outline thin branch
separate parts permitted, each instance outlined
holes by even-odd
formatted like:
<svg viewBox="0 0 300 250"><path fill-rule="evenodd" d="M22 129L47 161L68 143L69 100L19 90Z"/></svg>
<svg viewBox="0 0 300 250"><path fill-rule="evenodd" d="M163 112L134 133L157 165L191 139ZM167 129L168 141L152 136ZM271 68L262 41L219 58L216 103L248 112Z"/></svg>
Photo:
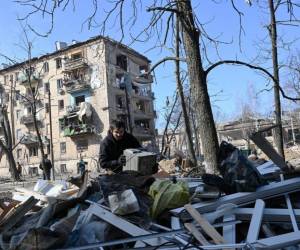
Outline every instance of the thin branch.
<svg viewBox="0 0 300 250"><path fill-rule="evenodd" d="M261 71L267 75L267 76L273 80L273 82L277 82L277 81L272 74L265 69L261 67L249 64L249 63L244 62L236 60L222 60L224 61L220 61L212 65L205 71L205 72L207 76L210 71L218 66L225 64L238 65L246 66L246 67L257 70ZM296 98L287 96L282 88L278 82L279 86L279 89L283 97L289 100L295 101L299 101L300 99L300 98Z"/></svg>

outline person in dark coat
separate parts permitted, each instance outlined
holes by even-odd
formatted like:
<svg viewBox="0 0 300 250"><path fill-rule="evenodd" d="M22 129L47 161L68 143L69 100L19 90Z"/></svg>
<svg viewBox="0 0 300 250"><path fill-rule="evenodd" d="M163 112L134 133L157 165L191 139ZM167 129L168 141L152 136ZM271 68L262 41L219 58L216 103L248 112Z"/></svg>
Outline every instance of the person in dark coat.
<svg viewBox="0 0 300 250"><path fill-rule="evenodd" d="M45 156L43 160L44 162L44 167L41 161L41 163L40 163L39 167L42 171L43 169L43 179L46 180L50 180L51 171L52 167L52 163L51 162L48 158L48 156L46 153Z"/></svg>
<svg viewBox="0 0 300 250"><path fill-rule="evenodd" d="M126 163L126 158L123 154L123 150L131 148L141 148L141 146L137 139L132 135L125 131L125 126L124 122L120 121L115 121L111 124L107 135L102 141L100 145L100 150L99 159L100 167L109 170L113 171L115 173L120 173L123 167Z"/></svg>

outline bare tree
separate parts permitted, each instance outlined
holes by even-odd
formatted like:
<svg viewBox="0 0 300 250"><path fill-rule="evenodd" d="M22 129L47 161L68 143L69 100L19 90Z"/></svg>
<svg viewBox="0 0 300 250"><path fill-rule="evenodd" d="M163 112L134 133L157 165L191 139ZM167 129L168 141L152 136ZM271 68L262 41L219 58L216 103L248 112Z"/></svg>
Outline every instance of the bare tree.
<svg viewBox="0 0 300 250"><path fill-rule="evenodd" d="M7 107L8 109L7 101L8 101L6 97L8 96L3 86L1 86L1 95L0 116L0 121L2 130L4 135L3 138L0 138L0 145L1 149L6 156L8 160L9 168L10 173L12 178L16 181L20 180L20 176L18 171L17 170L16 164L13 153L15 146L13 142L13 138L12 134L14 133L11 128L8 116Z"/></svg>
<svg viewBox="0 0 300 250"><path fill-rule="evenodd" d="M181 29L185 58L171 57L167 57L154 64L150 72L156 68L160 64L170 60L176 60L185 61L187 65L188 73L192 96L192 106L195 108L201 142L203 146L203 152L206 163L206 170L210 172L216 172L218 163L217 156L219 147L207 85L208 84L207 77L210 72L220 65L227 64L242 65L264 73L275 82L279 81L267 70L261 67L237 60L222 60L212 63L208 58L207 54L206 43L212 44L217 48L220 41L209 36L204 25L200 23L194 11L190 0L153 0L151 5L145 9L152 14L149 24L137 34L131 34L131 28L134 27L139 17L138 10L144 7L144 1L130 0L131 1L118 0L111 2L111 8L102 16L103 20L98 21L98 13L102 11L99 2L92 0L93 6L91 15L87 18L86 22L89 28L94 27L99 28L104 35L108 21L112 19L114 24L119 27L122 42L125 35L124 27L129 24L129 32L133 42L141 41L145 43L155 36L157 40L153 48L165 47L168 42L174 26L173 17L176 14L179 20ZM49 16L51 21L49 30L42 34L33 27L29 26L35 33L45 36L49 35L53 28L55 13L59 10L64 11L67 6L71 4L75 5L74 1L65 0L55 1L42 0L38 1L17 0L15 1L32 9L23 19L29 20L32 15L40 14L42 17ZM229 1L235 11L241 18L241 14L235 6L233 0ZM279 90L283 96L293 99L285 94L279 85ZM205 58L209 66L205 68L203 61ZM240 21L240 36L243 29ZM217 4L217 1L212 1Z"/></svg>
<svg viewBox="0 0 300 250"><path fill-rule="evenodd" d="M39 122L38 115L44 107L42 105L42 96L40 92L39 93L40 75L44 71L44 67L38 69L36 63L36 59L32 57L32 43L29 39L27 32L24 27L22 27L24 36L23 44L18 45L27 53L27 60L21 63L3 54L0 55L10 62L11 65L17 65L18 70L20 70L18 76L18 82L26 83L26 92L24 93L16 92L16 87L11 85L10 86L10 90L11 100L15 100L15 96L17 95L26 105L30 107L30 115L32 119L40 152L41 152L41 158L44 159L45 157L45 153L44 149L45 143L42 138L41 132L41 128ZM12 115L11 119L11 123L14 124L14 118ZM14 137L12 136L11 142L14 146ZM26 140L26 135L21 138ZM14 128L11 134L15 134ZM45 161L41 161L43 166L44 162Z"/></svg>
<svg viewBox="0 0 300 250"><path fill-rule="evenodd" d="M188 157L192 162L193 166L197 166L197 161L195 153L195 151L192 138L192 133L190 124L190 120L188 114L187 105L186 105L182 82L180 76L180 61L176 59L175 64L175 71L177 87L178 92L182 109L183 118L187 140L188 152ZM177 14L176 19L176 28L175 45L176 57L180 58L180 42L179 23L179 19Z"/></svg>

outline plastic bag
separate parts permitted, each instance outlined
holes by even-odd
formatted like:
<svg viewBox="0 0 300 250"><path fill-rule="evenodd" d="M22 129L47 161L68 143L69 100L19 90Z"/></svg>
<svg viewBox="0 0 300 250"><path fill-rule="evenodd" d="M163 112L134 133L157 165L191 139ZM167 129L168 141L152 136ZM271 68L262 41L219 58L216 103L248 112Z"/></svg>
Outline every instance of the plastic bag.
<svg viewBox="0 0 300 250"><path fill-rule="evenodd" d="M150 214L152 218L156 218L163 212L170 209L177 208L189 203L190 196L188 187L185 182L180 182L174 183L168 180L157 180L150 186L149 194L154 200L153 204L150 210Z"/></svg>

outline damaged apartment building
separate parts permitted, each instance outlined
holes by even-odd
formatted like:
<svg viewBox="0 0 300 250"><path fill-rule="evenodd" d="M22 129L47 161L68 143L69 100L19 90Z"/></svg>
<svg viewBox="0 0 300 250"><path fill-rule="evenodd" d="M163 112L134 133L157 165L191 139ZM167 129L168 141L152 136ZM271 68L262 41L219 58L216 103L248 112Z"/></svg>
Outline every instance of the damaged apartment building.
<svg viewBox="0 0 300 250"><path fill-rule="evenodd" d="M8 115L13 133L14 154L16 161L22 165L25 173L38 174L38 166L41 159L30 102L34 93L36 97L37 112L36 117L46 153L50 154L51 127L55 172L76 172L76 166L81 154L87 163L90 170L96 170L99 150L100 141L106 136L111 121L118 119L123 120L127 126L127 130L132 132L141 143L154 145L155 137L155 123L156 113L154 109L154 94L151 88L152 76L145 73L149 70L150 62L147 58L130 48L106 37L98 36L83 42L74 42L70 45L60 42L56 42L56 51L21 63L7 66L0 70L1 98L1 105L7 105ZM0 171L2 176L8 174L8 163L4 155L1 160ZM3 137L3 127L0 131ZM32 74L27 75L29 69Z"/></svg>

